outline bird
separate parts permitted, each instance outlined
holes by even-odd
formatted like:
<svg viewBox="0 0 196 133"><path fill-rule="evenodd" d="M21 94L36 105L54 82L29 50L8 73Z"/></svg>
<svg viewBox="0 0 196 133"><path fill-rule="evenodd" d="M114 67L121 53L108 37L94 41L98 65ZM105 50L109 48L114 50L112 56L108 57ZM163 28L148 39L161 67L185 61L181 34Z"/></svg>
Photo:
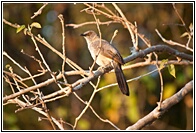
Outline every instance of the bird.
<svg viewBox="0 0 196 133"><path fill-rule="evenodd" d="M125 64L125 63L121 55L117 49L107 41L103 39L99 39L101 38L92 30L89 30L81 34L85 39L87 43L88 47L88 49L93 59L97 61L96 62L99 66L103 67L111 63L114 69L116 77L117 82L119 87L121 91L124 95L129 96L129 88L122 70L121 65Z"/></svg>

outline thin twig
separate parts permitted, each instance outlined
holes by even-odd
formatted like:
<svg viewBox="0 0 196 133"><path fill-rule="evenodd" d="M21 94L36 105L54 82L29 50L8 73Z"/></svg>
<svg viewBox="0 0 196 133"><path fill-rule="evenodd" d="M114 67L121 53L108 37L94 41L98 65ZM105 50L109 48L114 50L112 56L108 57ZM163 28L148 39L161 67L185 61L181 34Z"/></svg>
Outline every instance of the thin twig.
<svg viewBox="0 0 196 133"><path fill-rule="evenodd" d="M185 45L175 42L171 40L167 40L161 35L157 29L155 29L155 30L159 36L162 40L164 42L168 44L181 47L186 49L192 52L193 52L193 49L189 47L186 47Z"/></svg>
<svg viewBox="0 0 196 133"><path fill-rule="evenodd" d="M95 21L89 21L91 22L86 22L78 24L66 24L67 28L69 25L69 27L73 27L74 29L77 28L87 25L97 24L97 22ZM103 22L99 21L98 24L101 25L108 25L112 23L118 23L120 22L114 21L109 21Z"/></svg>
<svg viewBox="0 0 196 133"><path fill-rule="evenodd" d="M54 80L56 83L56 80L57 82L56 77L52 72L49 66L43 56L43 55L40 50L38 46L34 37L35 36L31 36L31 38L35 46L35 48L41 58L43 63L46 67L48 71L49 71L51 76ZM58 87L62 90L63 90L60 84L57 84ZM63 76L63 75L62 74L62 76Z"/></svg>
<svg viewBox="0 0 196 133"><path fill-rule="evenodd" d="M134 78L128 79L126 82L128 83L134 81L136 81L143 77L147 76L153 73L159 71L156 69L154 70L153 70L149 72ZM101 91L101 90L115 86L119 85L117 84L119 83L114 83L112 84L106 85L103 87L97 89L97 91Z"/></svg>
<svg viewBox="0 0 196 133"><path fill-rule="evenodd" d="M42 7L36 12L35 11L34 15L30 18L33 19L37 16L41 14L43 9L45 8L48 3L44 3Z"/></svg>
<svg viewBox="0 0 196 133"><path fill-rule="evenodd" d="M186 30L189 35L190 36L191 36L189 31L187 27L186 26L185 22L184 21L180 15L175 5L175 3L172 3L174 9L177 15L181 21Z"/></svg>
<svg viewBox="0 0 196 133"><path fill-rule="evenodd" d="M62 73L66 72L65 71L64 68L65 70L66 56L65 43L65 30L64 23L64 19L62 14L61 13L58 17L60 20L62 28L62 48L64 59L63 58L62 69ZM64 82L68 82L67 81L64 75L63 76Z"/></svg>
<svg viewBox="0 0 196 133"><path fill-rule="evenodd" d="M137 52L139 49L138 44L139 46L138 41L138 33L137 22L135 20L135 28L136 26L135 31L135 46Z"/></svg>
<svg viewBox="0 0 196 133"><path fill-rule="evenodd" d="M38 88L40 88L48 85L54 82L55 82L54 78L50 78L52 79L49 79L38 84L25 89L21 90L20 91L15 93L8 96L5 96L3 99L4 103L5 102L10 99L12 99L23 94L37 89ZM56 77L57 80L61 78L62 78L62 74L58 74Z"/></svg>
<svg viewBox="0 0 196 133"><path fill-rule="evenodd" d="M41 99L41 98L40 96L39 100L42 105L42 107L44 110L46 114L47 119L48 119L52 126L55 131L56 129L56 128L53 122L52 117L50 114L45 102Z"/></svg>
<svg viewBox="0 0 196 133"><path fill-rule="evenodd" d="M44 68L42 65L42 62L38 59L33 56L30 55L24 52L23 48L21 51L21 53L22 53L27 56L31 58L37 62L38 62L39 65L42 70L38 70L41 71L42 71L43 74L46 74L44 73L48 71L45 69Z"/></svg>
<svg viewBox="0 0 196 133"><path fill-rule="evenodd" d="M50 45L46 40L39 35L40 36L36 36L35 37L31 32L27 31L27 35L32 36L34 36L34 38L42 44L48 48L56 54L61 58L64 60L65 56L64 58L63 54ZM66 62L69 66L75 70L83 71L83 69L71 60L68 58L66 58ZM9 25L14 28L18 28L21 26L17 24L13 24L4 19L3 18L3 22L8 25Z"/></svg>
<svg viewBox="0 0 196 133"><path fill-rule="evenodd" d="M130 33L133 45L135 48L136 49L138 49L136 45L136 42L134 34L128 22L128 21L125 16L121 10L117 5L118 4L113 3L112 4L119 13L124 21L125 25L126 25L129 32Z"/></svg>
<svg viewBox="0 0 196 133"><path fill-rule="evenodd" d="M113 40L116 36L118 32L118 30L115 30L110 42L111 45L113 41Z"/></svg>
<svg viewBox="0 0 196 133"><path fill-rule="evenodd" d="M157 103L158 105L158 109L161 110L161 106L163 98L163 79L161 71L162 67L161 69L158 65L158 56L154 51L153 53L155 56L156 60L156 64L155 65L157 69L159 74L160 82L161 89L159 90L161 90L160 93L160 99L158 103Z"/></svg>
<svg viewBox="0 0 196 133"><path fill-rule="evenodd" d="M75 120L75 122L73 128L75 129L77 125L78 122L83 115L89 107L91 103L94 98L95 95L97 91L96 90L98 86L98 85L100 82L100 78L98 78L97 83L97 85L96 85L92 94L88 102L87 102L85 107L80 114Z"/></svg>
<svg viewBox="0 0 196 133"><path fill-rule="evenodd" d="M99 21L96 17L95 12L94 14L94 9L92 12L94 18L96 22L97 27L99 34L100 40L99 44L99 48L95 56L94 62L93 63L91 67L90 66L90 71L91 73L93 69L96 62L97 58L99 55L101 51L102 47L101 39L102 37L101 38L101 33L99 25Z"/></svg>
<svg viewBox="0 0 196 133"><path fill-rule="evenodd" d="M4 51L3 54L5 56L9 59L22 70L26 73L27 73L27 70L24 68L11 57Z"/></svg>
<svg viewBox="0 0 196 133"><path fill-rule="evenodd" d="M14 99L9 100L10 103L13 103L18 105L22 108L24 108L31 105L28 105L22 101L16 98ZM42 115L47 117L47 115L44 111L43 112L41 108L36 107L32 107L31 109L41 114L42 114ZM60 130L64 130L64 129L61 124L60 124L58 120L57 120L53 117L51 117L52 121L54 121L54 123L58 126Z"/></svg>
<svg viewBox="0 0 196 133"><path fill-rule="evenodd" d="M89 107L93 113L94 113L97 118L104 122L108 123L115 128L115 129L120 130L116 125L107 119L104 119L99 116L90 104ZM74 94L76 97L77 98L84 104L87 104L87 102L86 102L82 99L74 92ZM98 88L97 91L98 93Z"/></svg>

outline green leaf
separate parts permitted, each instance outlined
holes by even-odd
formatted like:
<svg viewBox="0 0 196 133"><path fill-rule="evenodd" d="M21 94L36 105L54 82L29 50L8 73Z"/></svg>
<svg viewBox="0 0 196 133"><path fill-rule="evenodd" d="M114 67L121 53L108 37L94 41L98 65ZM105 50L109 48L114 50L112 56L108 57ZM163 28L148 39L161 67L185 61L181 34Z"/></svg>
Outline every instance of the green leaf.
<svg viewBox="0 0 196 133"><path fill-rule="evenodd" d="M4 67L7 68L12 67L8 64Z"/></svg>
<svg viewBox="0 0 196 133"><path fill-rule="evenodd" d="M38 22L34 22L30 25L31 29L33 27L37 28L41 28L41 26Z"/></svg>
<svg viewBox="0 0 196 133"><path fill-rule="evenodd" d="M168 69L170 74L175 78L176 78L175 71L175 66L173 64L169 64L171 65L168 65Z"/></svg>
<svg viewBox="0 0 196 133"><path fill-rule="evenodd" d="M161 61L160 65L160 69L163 69L165 65L168 61L168 59L165 59Z"/></svg>
<svg viewBox="0 0 196 133"><path fill-rule="evenodd" d="M18 29L17 27L16 33L18 33L25 28L25 25L21 25Z"/></svg>

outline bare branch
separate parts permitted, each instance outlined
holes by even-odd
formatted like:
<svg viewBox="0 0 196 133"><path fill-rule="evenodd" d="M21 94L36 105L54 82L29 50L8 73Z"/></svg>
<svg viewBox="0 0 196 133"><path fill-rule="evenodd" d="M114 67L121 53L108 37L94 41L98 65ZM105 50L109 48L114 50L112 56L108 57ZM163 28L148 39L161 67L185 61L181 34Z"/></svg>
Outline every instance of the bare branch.
<svg viewBox="0 0 196 133"><path fill-rule="evenodd" d="M178 92L169 98L163 101L161 106L161 110L160 108L159 110L157 106L154 110L144 117L136 122L134 125L128 127L126 130L137 130L141 129L146 126L150 124L159 118L174 105L181 101L185 96L186 95L193 90L193 81L188 82L179 92Z"/></svg>
<svg viewBox="0 0 196 133"><path fill-rule="evenodd" d="M193 61L193 56L188 54L182 53L184 52L179 52L179 51L170 47L166 45L154 45L156 46L152 46L148 48L146 48L146 49L135 53L125 58L124 60L126 63L133 60L137 58L141 58L145 57L148 54L154 52L167 52L169 54L173 55L182 59L189 60L189 61Z"/></svg>
<svg viewBox="0 0 196 133"><path fill-rule="evenodd" d="M97 84L94 88L94 90L88 102L87 102L85 107L79 115L75 120L75 123L73 127L75 129L79 120L83 115L89 107L96 93L96 90L100 81L100 78L98 78Z"/></svg>
<svg viewBox="0 0 196 133"><path fill-rule="evenodd" d="M32 36L38 41L42 44L48 48L56 54L63 59L65 58L62 53L57 50L53 47L44 39L39 35L40 36L34 36L31 32L27 31L27 35ZM83 69L71 60L68 58L66 58L66 62L69 66L75 70L77 70L77 69L81 71L83 71ZM18 28L21 26L17 24L13 24L4 19L3 18L3 22L8 25L9 25L14 28Z"/></svg>
<svg viewBox="0 0 196 133"><path fill-rule="evenodd" d="M162 41L166 43L174 46L178 46L184 48L185 48L190 51L193 52L193 49L186 46L177 42L175 42L171 40L167 40L161 35L157 29L155 29L155 30L159 36L162 40ZM189 39L189 41L190 41L190 40Z"/></svg>
<svg viewBox="0 0 196 133"><path fill-rule="evenodd" d="M107 119L104 119L99 116L90 104L89 107L95 115L97 118L106 123L108 123L112 126L118 130L120 130L116 125ZM74 94L82 103L87 105L89 103L87 102L86 102L82 99L74 92ZM98 89L95 91L97 92L100 90Z"/></svg>
<svg viewBox="0 0 196 133"><path fill-rule="evenodd" d="M93 21L89 21L91 22L86 22L79 24L66 24L67 28L68 27L78 28L86 25L97 24L97 22ZM118 23L120 22L114 21L108 21L104 22L98 21L98 24L101 25L108 25L112 23Z"/></svg>
<svg viewBox="0 0 196 133"><path fill-rule="evenodd" d="M173 55L175 55L181 58L190 60L191 62L193 59L193 57L192 56L178 51L168 46L164 45L155 45L157 46L153 46L142 51L140 51L129 56L124 59L126 63L133 60L137 58L141 58L146 56L148 54L155 51L158 52L167 52ZM103 75L103 74L108 72L113 69L113 68L110 64L106 66L105 69L103 69L95 71L93 76L90 76L86 78L82 79L79 80L72 84L72 87L74 91L79 89L83 87L85 85L90 81L93 79L97 78L98 76ZM41 87L45 86L55 81L53 80L55 79L49 79L49 80L39 84L35 86L30 87L26 89L11 95L7 96L3 98L3 101L7 101L9 99L13 98L30 91L35 89ZM48 95L48 99L51 95L53 97L60 94L63 94L65 90L67 90L71 87L67 87L63 89ZM55 78L59 79L62 78L62 75L60 74ZM45 95L43 99L47 97L46 96Z"/></svg>
<svg viewBox="0 0 196 133"><path fill-rule="evenodd" d="M17 104L22 108L24 108L31 105L28 105L22 101L16 98L14 99L12 99L8 102L12 103ZM41 111L43 110L37 107L32 107L32 111L33 110L41 114L42 114L42 115L47 117L47 113L46 113L43 111ZM57 120L53 117L51 117L52 121L58 126L60 130L64 130L64 129L61 124L60 124L58 120Z"/></svg>
<svg viewBox="0 0 196 133"><path fill-rule="evenodd" d="M133 60L137 58L142 58L146 56L148 54L155 51L156 52L167 52L173 55L179 56L181 58L187 59L191 61L193 60L193 58L192 56L178 51L168 46L164 45L156 45L141 51L135 53L129 56L124 59L126 63ZM95 71L93 75L90 76L79 80L72 84L72 90L75 91L82 88L83 86L87 84L92 80L112 70L113 68L110 64L108 65L106 65L104 69L99 69ZM50 98L60 94L62 94L64 93L63 90L59 90L59 91L53 93L46 96L44 96L44 99ZM67 89L66 90L70 87L67 87L63 89Z"/></svg>
<svg viewBox="0 0 196 133"><path fill-rule="evenodd" d="M60 20L62 28L62 48L64 59L63 58L62 69L62 73L66 72L65 71L64 68L65 70L66 56L65 43L65 30L64 23L64 19L62 14L58 15L58 17ZM67 81L64 75L63 76L64 82L68 83L67 82Z"/></svg>
<svg viewBox="0 0 196 133"><path fill-rule="evenodd" d="M37 89L38 88L40 88L48 85L56 81L54 80L56 79L52 78L50 79L49 79L43 82L38 84L25 89L21 90L20 91L15 93L8 96L5 96L3 99L4 103L5 102L10 99L12 99L19 96L23 94ZM62 74L58 74L56 77L57 80L61 78L62 78Z"/></svg>
<svg viewBox="0 0 196 133"><path fill-rule="evenodd" d="M161 106L163 98L163 79L161 71L162 67L161 69L158 65L158 55L154 52L152 53L155 55L156 59L156 64L155 65L158 71L160 80L160 88L161 86L160 91L161 89L160 94L160 99L158 103L158 109L161 109Z"/></svg>
<svg viewBox="0 0 196 133"><path fill-rule="evenodd" d="M136 42L134 34L129 24L129 22L126 18L122 11L121 10L117 5L118 4L113 3L112 4L122 17L122 19L125 21L123 21L127 27L128 30L131 36L132 41L133 45L135 48L136 49L138 50L138 47L136 46Z"/></svg>
<svg viewBox="0 0 196 133"><path fill-rule="evenodd" d="M177 15L181 21L186 30L189 35L190 36L191 36L187 27L186 26L185 22L184 21L180 15L175 5L175 3L172 4L175 11Z"/></svg>
<svg viewBox="0 0 196 133"><path fill-rule="evenodd" d="M43 9L45 8L48 3L44 3L42 7L36 12L34 14L31 18L32 19L41 14Z"/></svg>

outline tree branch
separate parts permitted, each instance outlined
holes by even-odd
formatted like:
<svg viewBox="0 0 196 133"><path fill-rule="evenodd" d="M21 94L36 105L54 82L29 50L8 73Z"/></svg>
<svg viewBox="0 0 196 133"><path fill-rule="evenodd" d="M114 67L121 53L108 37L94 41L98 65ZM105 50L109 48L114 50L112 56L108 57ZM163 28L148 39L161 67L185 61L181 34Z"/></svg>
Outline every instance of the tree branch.
<svg viewBox="0 0 196 133"><path fill-rule="evenodd" d="M16 98L14 99L12 99L8 102L19 105L21 108L25 108L29 106L32 106L30 105L29 105L22 101ZM53 117L51 117L51 119L56 125L60 130L64 130L63 126L62 125L58 120ZM41 114L46 117L47 117L47 113L45 112L41 109L37 107L32 107L31 109Z"/></svg>
<svg viewBox="0 0 196 133"><path fill-rule="evenodd" d="M137 58L141 58L146 56L148 54L152 52L167 52L178 57L183 58L181 59L186 59L190 61L192 61L194 56L186 54L182 52L180 52L168 46L164 45L157 45L149 48L147 48L141 51L135 53L129 56L124 59L126 63L133 60ZM113 68L110 64L104 67L106 68L103 69L99 69L95 71L93 76L91 76L81 79L77 81L71 85L73 91L75 91L81 88L92 80L112 70ZM14 98L30 91L34 90L39 87L48 85L50 83L54 82L54 79L50 79L50 82L49 80L34 86L27 88L26 89L11 95L7 96L6 95L3 99L4 102L10 99ZM71 87L69 86L70 87L65 87L65 88L55 92L43 97L44 100L58 95L62 94ZM58 77L57 75L57 79L61 79ZM69 93L71 93L70 91ZM68 93L67 95L69 95Z"/></svg>
<svg viewBox="0 0 196 133"><path fill-rule="evenodd" d="M8 96L6 96L3 98L3 102L5 102L9 100L10 99L12 99L26 93L37 89L38 88L40 88L48 85L56 81L55 80L54 78L50 78L52 79L49 79L43 82L33 86L29 87L25 89L20 90L20 91L15 93ZM59 79L62 78L62 74L60 74L56 76L56 79Z"/></svg>
<svg viewBox="0 0 196 133"><path fill-rule="evenodd" d="M193 56L182 52L180 52L177 50L170 47L166 45L155 45L157 46L152 46L150 47L135 53L125 58L124 60L126 63L133 60L137 58L142 58L146 56L148 54L154 52L166 52L170 54L180 58L183 59L191 61L193 61Z"/></svg>
<svg viewBox="0 0 196 133"><path fill-rule="evenodd" d="M44 3L42 7L36 12L35 11L34 15L30 18L33 19L37 16L41 14L43 9L45 8L48 3Z"/></svg>
<svg viewBox="0 0 196 133"><path fill-rule="evenodd" d="M90 22L86 22L79 24L66 24L66 27L73 27L74 29L77 28L87 25L95 24L98 22L92 21L88 21ZM98 24L101 25L107 25L107 26L112 23L118 23L120 22L113 20L115 21L107 21L103 22L99 21Z"/></svg>
<svg viewBox="0 0 196 133"><path fill-rule="evenodd" d="M168 46L162 45L156 45L141 51L135 53L129 56L124 59L126 63L133 60L137 58L141 58L146 56L148 54L152 52L167 52L169 53L177 56L184 59L193 60L193 57L190 55L186 54L182 52L180 52ZM104 69L99 69L94 72L94 75L81 79L72 84L72 90L75 91L82 88L82 87L88 83L92 80L112 70L113 68L110 64L108 65L106 65ZM61 94L65 93L64 92L63 90L60 90L58 91L43 97L43 99L47 99L55 96ZM66 86L65 90L69 89Z"/></svg>
<svg viewBox="0 0 196 133"><path fill-rule="evenodd" d="M126 130L137 130L141 129L146 126L150 124L159 118L174 105L181 101L185 96L186 95L193 90L193 80L189 82L188 82L181 90L169 98L163 101L161 105L161 109L159 111L158 106L151 112L147 115L141 119L137 121L134 125L128 127Z"/></svg>

